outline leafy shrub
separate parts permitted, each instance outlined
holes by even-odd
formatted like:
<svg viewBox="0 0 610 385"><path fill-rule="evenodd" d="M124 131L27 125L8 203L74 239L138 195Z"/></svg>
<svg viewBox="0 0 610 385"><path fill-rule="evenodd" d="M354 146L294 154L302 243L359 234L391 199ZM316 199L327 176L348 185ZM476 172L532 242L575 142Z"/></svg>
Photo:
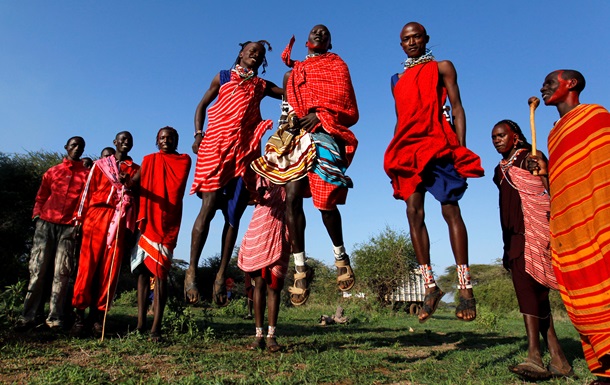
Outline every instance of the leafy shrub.
<svg viewBox="0 0 610 385"><path fill-rule="evenodd" d="M0 325L10 325L14 324L19 316L19 312L18 310L23 303L24 299L23 293L28 282L21 280L15 284L6 286L4 291L0 294Z"/></svg>
<svg viewBox="0 0 610 385"><path fill-rule="evenodd" d="M357 278L357 285L363 285L362 289L356 289L361 291L365 288L376 296L380 302L384 302L386 297L417 267L417 263L414 250L409 236L403 231L396 232L387 226L380 234L372 237L368 242L358 245L352 254L354 266Z"/></svg>
<svg viewBox="0 0 610 385"><path fill-rule="evenodd" d="M27 277L28 271L27 266L34 228L31 218L35 197L41 182L42 176L47 169L61 162L62 154L56 152L38 151L24 154L14 154L0 153L0 216L2 220L0 224L0 260L2 260L2 268L0 272L0 287L16 284L19 279Z"/></svg>
<svg viewBox="0 0 610 385"><path fill-rule="evenodd" d="M173 298L169 298L164 312L163 321L163 329L167 335L172 335L176 337L183 335L185 335L190 338L194 338L199 333L199 329L193 309L189 307L185 307L182 302Z"/></svg>
<svg viewBox="0 0 610 385"><path fill-rule="evenodd" d="M120 294L120 296L114 301L116 305L131 306L137 306L137 290L129 290L131 291L126 291Z"/></svg>

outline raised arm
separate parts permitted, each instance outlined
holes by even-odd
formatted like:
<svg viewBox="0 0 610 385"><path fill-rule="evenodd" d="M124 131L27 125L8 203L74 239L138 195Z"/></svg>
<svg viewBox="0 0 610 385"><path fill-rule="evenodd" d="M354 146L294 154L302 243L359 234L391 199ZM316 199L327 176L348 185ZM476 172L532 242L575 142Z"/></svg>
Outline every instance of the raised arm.
<svg viewBox="0 0 610 385"><path fill-rule="evenodd" d="M438 64L440 78L442 79L443 84L447 90L448 97L452 108L453 122L454 128L459 142L462 146L466 146L466 123L465 112L461 100L458 83L457 82L457 73L451 61L440 61Z"/></svg>
<svg viewBox="0 0 610 385"><path fill-rule="evenodd" d="M281 99L284 94L284 89L269 81L266 81L266 83L265 96L269 96L276 99Z"/></svg>
<svg viewBox="0 0 610 385"><path fill-rule="evenodd" d="M192 149L195 154L197 154L199 146L202 140L204 135L203 128L203 124L205 120L207 107L215 100L218 95L220 87L220 74L217 74L213 79L208 90L204 94L196 109L194 120L195 130L195 140L192 146Z"/></svg>

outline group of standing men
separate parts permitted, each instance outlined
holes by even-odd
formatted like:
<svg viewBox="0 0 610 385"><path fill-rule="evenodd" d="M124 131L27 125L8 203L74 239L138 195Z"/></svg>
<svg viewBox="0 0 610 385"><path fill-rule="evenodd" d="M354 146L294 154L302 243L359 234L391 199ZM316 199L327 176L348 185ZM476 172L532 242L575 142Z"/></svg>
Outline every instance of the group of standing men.
<svg viewBox="0 0 610 385"><path fill-rule="evenodd" d="M115 152L100 158L88 169L80 158L84 151L85 141L80 137L71 137L65 147L67 154L62 163L49 169L45 174L37 196L33 216L37 226L29 265L30 279L22 316L18 321L17 328L24 330L34 326L42 308L47 277L52 276L53 283L49 314L45 322L51 328L62 328L74 307L76 311L71 332L75 337L89 331L84 328L89 325L93 334L102 336L105 316L114 296L123 259L131 255L133 271L139 275L139 310L138 330L145 328L146 303L150 277L155 276L155 315L151 332L151 339L160 339L161 319L166 298L167 273L171 265L172 252L175 247L182 214L182 200L190 167L190 156L176 153L178 132L170 127L164 127L157 133L156 144L160 151L145 157L141 168L127 155L133 146L133 136L127 131L119 132L114 139ZM73 293L68 284L75 273ZM90 312L85 320L85 311L88 307ZM137 245L131 254L131 246Z"/></svg>
<svg viewBox="0 0 610 385"><path fill-rule="evenodd" d="M215 213L220 208L225 218L222 240L221 264L214 283L213 301L222 306L227 303L225 271L236 241L240 219L249 201L270 206L249 227L246 239L266 230L275 243L264 250L251 245L240 253L240 261L257 283L255 298L257 337L253 347L262 347L264 300L260 286L265 286L269 303L269 330L266 341L270 350L277 351L274 335L279 305L278 296L286 271L288 255L295 259L295 285L290 288L292 304L299 306L307 301L313 272L306 264L305 252L303 198L311 196L331 239L338 269L338 289L349 291L356 280L343 244L341 217L337 205L345 203L347 191L353 184L345 174L359 143L349 128L358 121L358 110L348 68L338 55L328 52L332 48L330 31L319 24L308 33L306 60L294 61L290 58L294 37L282 55L283 62L292 68L284 77L283 88L257 77L260 66L266 67L266 41L244 42L232 70L218 73L196 109L194 150L198 160L191 193L198 193L203 203L192 230L190 264L186 274L184 292L188 302L199 300L195 271ZM610 246L607 221L610 169L606 154L610 138L610 114L600 106L579 104L579 95L585 86L584 77L576 71L564 70L548 74L541 90L545 104L557 106L561 117L549 136L549 163L540 157L532 157L530 169L548 177L547 191L551 194L551 251L559 288L571 318L580 333L590 370L601 377L597 384L610 377L610 268L606 255ZM466 178L483 176L479 157L466 148L466 122L454 66L450 61L436 61L426 46L430 39L423 25L411 22L402 27L400 44L407 55L404 72L392 76L391 87L397 114L395 131L384 157L384 168L391 180L395 198L405 200L411 238L425 283L426 294L419 320L424 323L434 312L444 294L435 281L431 266L429 236L424 220L424 198L427 191L441 204L442 214L447 223L458 274L459 303L455 315L466 322L476 319L476 307L469 270L467 233L458 204L467 187ZM83 244L73 303L79 312L92 303L97 310L105 311L116 279L97 276L101 283L94 294L83 289L99 271L88 266L99 258L107 265L108 255L125 253L116 242L131 225L129 209L134 210L131 189L139 186L141 202L145 202L145 179L154 196L168 192L155 190L155 175L142 171L142 178L136 175L138 168L127 156L133 138L121 132L115 140L117 153L111 161L98 160L85 185L85 168L78 162L85 145L81 137L71 138L66 147L68 154L63 164L48 171L71 181L56 194L64 194L74 207L80 194L74 185L85 186L79 209L89 209L83 223ZM183 160L171 192L162 205L151 198L140 207L140 227L154 227L155 217L174 216L172 229L158 228L140 241L140 253L149 257L148 272L163 278L174 246L180 219L175 213L179 210L190 163ZM53 200L40 193L34 213L42 219L37 223L37 236L61 245L59 249L74 249L63 241L62 230L74 242L70 210L60 210L60 217L49 217L40 207ZM284 100L280 130L272 136L261 158L261 137L273 124L260 116L260 101L266 96ZM39 304L29 300L35 296L36 271L32 275L23 319L30 320ZM175 145L160 144L161 154L176 154L177 132L165 135L175 141ZM49 325L61 317L61 301L52 303ZM69 272L58 257L56 270L64 283ZM175 170L151 157L151 169ZM442 111L448 97L453 115L447 118ZM35 261L39 246L50 242L36 240L31 261ZM64 289L58 283L51 298L61 297ZM94 256L93 245L105 245L98 258ZM53 235L42 235L46 222L51 224ZM202 130L207 108L218 98L208 111L207 131ZM111 231L91 231L104 222ZM104 266L103 271L116 270L117 266ZM281 192L269 195L279 184ZM94 211L97 203L105 210ZM125 226L116 225L125 217Z"/></svg>

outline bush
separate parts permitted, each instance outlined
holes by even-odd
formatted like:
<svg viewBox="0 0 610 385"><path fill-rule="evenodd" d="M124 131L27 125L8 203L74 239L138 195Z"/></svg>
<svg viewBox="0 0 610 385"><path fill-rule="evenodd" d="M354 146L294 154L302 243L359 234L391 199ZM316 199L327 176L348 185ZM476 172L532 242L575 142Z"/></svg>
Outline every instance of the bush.
<svg viewBox="0 0 610 385"><path fill-rule="evenodd" d="M0 287L16 284L19 279L27 278L28 273L27 264L31 247L34 228L31 220L35 197L40 186L42 176L46 170L62 161L62 154L54 152L38 151L25 154L12 154L0 153L0 216L2 220L0 224L0 260L2 260L2 268L0 272Z"/></svg>
<svg viewBox="0 0 610 385"><path fill-rule="evenodd" d="M408 235L402 231L397 232L388 227L378 235L372 237L368 242L358 245L352 254L354 266L358 283L375 295L380 302L384 302L386 297L417 267L417 263L414 250Z"/></svg>

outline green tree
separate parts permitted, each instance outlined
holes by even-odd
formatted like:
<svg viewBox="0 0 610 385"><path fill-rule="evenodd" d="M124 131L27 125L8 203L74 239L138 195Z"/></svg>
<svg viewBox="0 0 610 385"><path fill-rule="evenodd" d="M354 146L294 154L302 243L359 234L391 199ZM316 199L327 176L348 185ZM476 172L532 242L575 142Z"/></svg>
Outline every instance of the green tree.
<svg viewBox="0 0 610 385"><path fill-rule="evenodd" d="M57 152L37 151L24 154L14 154L0 153L0 216L1 220L0 225L0 260L2 260L2 269L0 269L0 288L14 284L20 279L28 279L27 264L32 243L33 230L32 213L35 197L41 182L42 176L47 169L61 162L63 155Z"/></svg>
<svg viewBox="0 0 610 385"><path fill-rule="evenodd" d="M371 237L368 242L357 245L352 255L358 281L378 297L379 301L384 302L387 295L391 294L392 290L399 285L404 278L410 275L417 266L415 254L410 238L404 231L398 232L387 227L379 234Z"/></svg>

